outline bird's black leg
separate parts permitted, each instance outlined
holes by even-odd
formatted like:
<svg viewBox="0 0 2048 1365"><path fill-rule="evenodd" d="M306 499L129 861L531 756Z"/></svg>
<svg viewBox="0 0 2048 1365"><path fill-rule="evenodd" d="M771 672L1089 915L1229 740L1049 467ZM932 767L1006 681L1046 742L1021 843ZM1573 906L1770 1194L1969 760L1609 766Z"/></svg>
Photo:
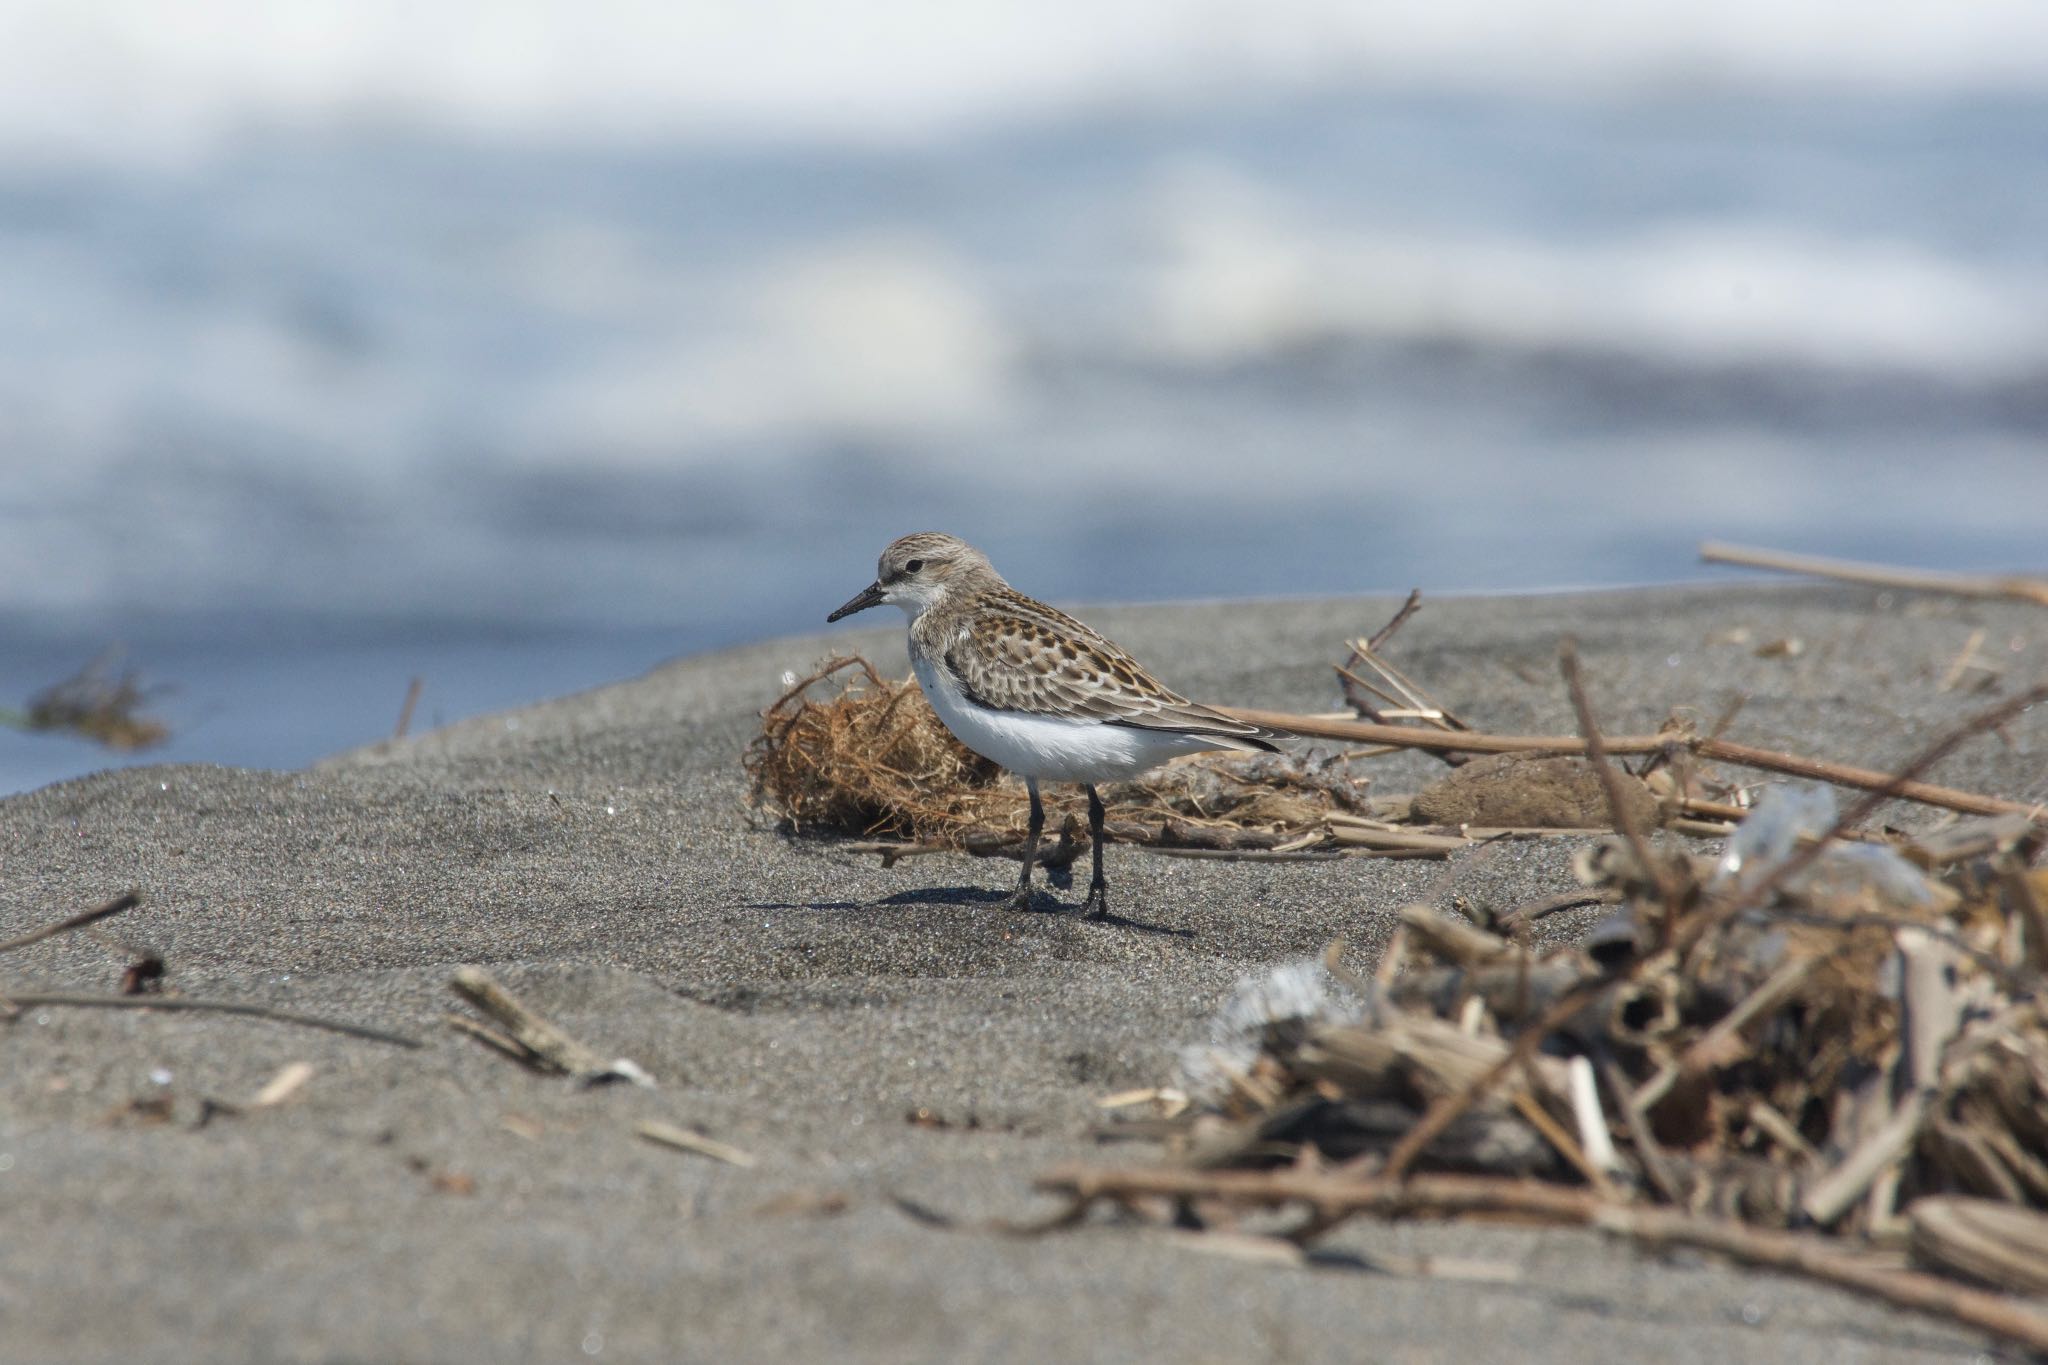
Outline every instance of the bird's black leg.
<svg viewBox="0 0 2048 1365"><path fill-rule="evenodd" d="M1018 888L1004 903L1006 908L1018 910L1029 909L1031 900L1031 874L1037 854L1044 821L1044 812L1036 778L1027 778L1026 783L1030 801L1026 843Z"/></svg>
<svg viewBox="0 0 2048 1365"><path fill-rule="evenodd" d="M1083 909L1088 918L1105 918L1109 914L1106 883L1103 867L1104 827L1105 811L1095 786L1089 783L1086 788L1088 798L1092 859L1092 878Z"/></svg>

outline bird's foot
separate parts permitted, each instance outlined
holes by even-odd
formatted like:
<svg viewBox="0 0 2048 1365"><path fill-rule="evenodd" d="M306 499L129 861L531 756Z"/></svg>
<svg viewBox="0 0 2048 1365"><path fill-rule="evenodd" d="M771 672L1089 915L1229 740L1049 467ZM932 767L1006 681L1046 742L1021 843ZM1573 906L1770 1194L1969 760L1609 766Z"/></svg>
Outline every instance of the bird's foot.
<svg viewBox="0 0 2048 1365"><path fill-rule="evenodd" d="M1082 907L1084 918L1092 920L1102 920L1110 917L1106 885L1101 883L1097 883L1091 886Z"/></svg>
<svg viewBox="0 0 2048 1365"><path fill-rule="evenodd" d="M1012 911L1028 911L1032 909L1033 891L1028 887L1020 887L998 904L1000 909Z"/></svg>

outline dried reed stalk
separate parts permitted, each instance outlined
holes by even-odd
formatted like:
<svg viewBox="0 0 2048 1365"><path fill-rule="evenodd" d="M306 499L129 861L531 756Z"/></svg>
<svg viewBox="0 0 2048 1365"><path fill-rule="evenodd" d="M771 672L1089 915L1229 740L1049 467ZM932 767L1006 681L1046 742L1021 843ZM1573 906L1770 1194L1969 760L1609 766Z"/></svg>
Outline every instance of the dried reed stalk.
<svg viewBox="0 0 2048 1365"><path fill-rule="evenodd" d="M1702 562L1728 564L1889 588L1985 598L2015 600L2048 607L2048 580L2020 575L1984 576L1911 569L1708 541L1701 544L1699 552Z"/></svg>
<svg viewBox="0 0 2048 1365"><path fill-rule="evenodd" d="M1604 752L1611 756L1662 755L1683 750L1697 757L1867 791L1885 791L1890 797L1977 815L2019 814L2037 820L2048 818L2044 805L1987 796L1920 781L1898 782L1895 774L1708 737L1692 738L1674 733L1648 736L1608 736L1603 739ZM1476 732L1451 732L1249 708L1218 707L1235 718L1302 736L1444 752L1585 755L1590 750L1579 736L1492 735ZM2030 692L2028 706L2041 698Z"/></svg>

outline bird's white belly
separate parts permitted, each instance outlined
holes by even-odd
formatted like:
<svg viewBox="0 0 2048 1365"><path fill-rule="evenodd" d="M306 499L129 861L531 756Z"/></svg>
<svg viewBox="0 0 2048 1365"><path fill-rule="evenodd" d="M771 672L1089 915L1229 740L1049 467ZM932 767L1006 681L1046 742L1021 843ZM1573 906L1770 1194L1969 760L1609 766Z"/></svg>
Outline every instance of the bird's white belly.
<svg viewBox="0 0 2048 1365"><path fill-rule="evenodd" d="M940 668L913 653L913 667L923 692L947 728L967 747L1019 776L1054 781L1088 783L1132 777L1177 755L1219 747L1211 740L1201 737L1013 711L992 710L972 703Z"/></svg>

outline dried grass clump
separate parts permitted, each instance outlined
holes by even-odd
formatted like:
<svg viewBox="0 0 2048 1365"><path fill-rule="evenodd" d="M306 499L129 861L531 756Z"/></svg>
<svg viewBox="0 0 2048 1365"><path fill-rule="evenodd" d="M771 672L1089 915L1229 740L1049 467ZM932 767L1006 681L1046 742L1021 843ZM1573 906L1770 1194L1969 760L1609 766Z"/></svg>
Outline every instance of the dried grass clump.
<svg viewBox="0 0 2048 1365"><path fill-rule="evenodd" d="M831 659L763 711L763 729L744 755L755 804L777 812L797 831L886 835L949 847L967 847L971 836L1022 839L1029 799L1021 783L1002 778L997 766L967 750L946 730L911 679L887 682L861 657ZM1293 841L1321 842L1331 815L1365 810L1364 784L1341 761L1265 754L1194 759L1173 763L1137 781L1102 785L1110 835L1119 841L1167 847L1258 850ZM1046 791L1048 807L1057 812L1074 794L1056 789ZM830 679L840 683L837 693L820 701L811 692Z"/></svg>
<svg viewBox="0 0 2048 1365"><path fill-rule="evenodd" d="M945 840L978 822L999 770L994 764L968 750L947 731L911 680L889 683L862 657L837 657L799 681L763 712L763 728L743 757L755 803L775 810L800 832L831 830ZM810 690L829 679L839 681L839 692L826 701L813 700Z"/></svg>

